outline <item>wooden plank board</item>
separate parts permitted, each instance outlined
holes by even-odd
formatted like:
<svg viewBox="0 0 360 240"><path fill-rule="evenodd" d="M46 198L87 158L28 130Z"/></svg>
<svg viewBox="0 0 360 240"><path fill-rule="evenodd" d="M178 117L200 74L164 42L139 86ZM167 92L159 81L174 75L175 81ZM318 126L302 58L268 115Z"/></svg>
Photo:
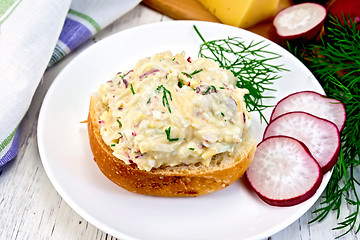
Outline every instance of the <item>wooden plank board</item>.
<svg viewBox="0 0 360 240"><path fill-rule="evenodd" d="M143 4L171 18L178 20L195 20L215 22L221 22L214 16L196 0L143 0ZM252 27L248 28L248 30L258 34L267 38L275 42L279 42L276 36L275 31L272 25L272 19L269 19L268 21L260 23ZM278 5L277 12L284 8L292 5L292 0L280 0Z"/></svg>
<svg viewBox="0 0 360 240"><path fill-rule="evenodd" d="M196 0L143 0L142 3L147 6L171 18L178 20L195 20L215 22L221 22L214 16Z"/></svg>

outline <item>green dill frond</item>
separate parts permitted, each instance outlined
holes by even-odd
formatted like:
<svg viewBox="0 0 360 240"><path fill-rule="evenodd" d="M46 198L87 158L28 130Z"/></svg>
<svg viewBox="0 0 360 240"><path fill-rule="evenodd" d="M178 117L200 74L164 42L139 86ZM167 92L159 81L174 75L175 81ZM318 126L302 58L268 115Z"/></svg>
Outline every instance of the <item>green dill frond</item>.
<svg viewBox="0 0 360 240"><path fill-rule="evenodd" d="M195 26L193 27L203 42L200 47L199 53L199 57L210 59L218 63L220 67L231 71L238 80L236 86L240 88L245 88L249 90L249 94L243 96L249 112L256 111L260 113L260 120L263 120L267 123L266 117L261 113L265 109L272 106L264 104L263 100L267 98L272 98L272 96L267 94L272 91L276 91L271 86L276 80L280 78L279 72L287 70L281 65L275 65L272 61L282 57L279 54L266 50L268 46L264 41L257 42L251 41L249 44L238 37L229 37L225 39L206 41Z"/></svg>
<svg viewBox="0 0 360 240"><path fill-rule="evenodd" d="M345 232L337 237L341 237L352 231L359 232L360 228L360 201L357 190L360 189L360 178L359 174L360 156L360 65L360 33L356 28L356 23L352 20L344 17L344 25L338 18L332 18L329 25L325 30L326 34L318 44L313 44L298 46L292 46L288 43L288 49L304 63L313 73L317 78L328 96L340 100L345 105L345 109L347 116L344 128L341 133L341 149L338 161L335 166L330 180L322 196L321 207L313 212L317 215L311 222L321 221L332 211L336 211L338 219L342 219L333 230L345 230ZM341 204L347 204L351 211L345 218L340 211Z"/></svg>

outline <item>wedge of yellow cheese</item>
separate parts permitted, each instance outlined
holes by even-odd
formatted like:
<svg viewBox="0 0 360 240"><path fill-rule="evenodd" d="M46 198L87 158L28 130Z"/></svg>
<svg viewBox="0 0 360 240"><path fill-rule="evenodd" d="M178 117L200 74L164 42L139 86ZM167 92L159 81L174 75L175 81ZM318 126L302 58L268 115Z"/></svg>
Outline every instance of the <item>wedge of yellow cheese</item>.
<svg viewBox="0 0 360 240"><path fill-rule="evenodd" d="M206 8L223 23L226 24L242 28L247 28L252 26L262 21L270 18L274 16L276 12L278 6L279 0L197 0Z"/></svg>

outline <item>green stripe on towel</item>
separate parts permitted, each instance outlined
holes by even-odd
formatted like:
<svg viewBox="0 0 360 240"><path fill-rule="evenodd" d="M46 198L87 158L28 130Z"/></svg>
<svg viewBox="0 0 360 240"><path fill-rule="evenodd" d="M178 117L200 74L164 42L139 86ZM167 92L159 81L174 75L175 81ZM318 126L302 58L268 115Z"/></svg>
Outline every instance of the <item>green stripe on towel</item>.
<svg viewBox="0 0 360 240"><path fill-rule="evenodd" d="M53 54L50 60L50 66L58 61L63 58L66 54L63 50L59 45L56 45L55 49L54 50Z"/></svg>
<svg viewBox="0 0 360 240"><path fill-rule="evenodd" d="M7 19L20 3L23 0L1 0L0 3L0 25Z"/></svg>
<svg viewBox="0 0 360 240"><path fill-rule="evenodd" d="M16 127L7 138L0 143L0 152L10 143L13 138L15 133L17 129L17 127Z"/></svg>
<svg viewBox="0 0 360 240"><path fill-rule="evenodd" d="M99 24L93 19L87 15L84 14L80 12L76 11L72 9L69 9L69 13L79 17L85 20L91 24L96 30L98 33L101 29L101 28Z"/></svg>
<svg viewBox="0 0 360 240"><path fill-rule="evenodd" d="M2 0L0 3L0 16L1 16L17 1L15 0Z"/></svg>

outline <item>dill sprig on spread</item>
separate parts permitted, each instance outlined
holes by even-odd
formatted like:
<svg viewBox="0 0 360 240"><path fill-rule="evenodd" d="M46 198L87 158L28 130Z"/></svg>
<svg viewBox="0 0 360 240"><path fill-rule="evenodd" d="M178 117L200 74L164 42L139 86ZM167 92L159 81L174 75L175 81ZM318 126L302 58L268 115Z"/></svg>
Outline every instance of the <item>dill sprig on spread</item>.
<svg viewBox="0 0 360 240"><path fill-rule="evenodd" d="M256 43L252 41L248 44L239 37L235 37L217 40L207 41L203 38L198 29L194 26L196 32L203 42L200 47L199 53L199 57L211 59L218 63L220 67L229 70L238 78L237 87L248 89L249 93L243 97L249 111L257 111L260 115L260 120L267 122L267 120L261 111L271 106L264 104L263 100L267 98L272 98L272 96L266 95L270 91L275 91L270 85L280 77L277 73L287 70L281 65L275 65L270 61L280 58L281 55L266 50L267 45L262 41Z"/></svg>
<svg viewBox="0 0 360 240"><path fill-rule="evenodd" d="M119 128L122 128L122 124L120 120L118 119L116 120L119 126Z"/></svg>
<svg viewBox="0 0 360 240"><path fill-rule="evenodd" d="M182 79L178 79L178 87L181 88L186 84L184 84Z"/></svg>
<svg viewBox="0 0 360 240"><path fill-rule="evenodd" d="M177 141L180 139L178 138L171 138L170 136L171 128L169 125L168 129L165 129L166 136L168 141Z"/></svg>
<svg viewBox="0 0 360 240"><path fill-rule="evenodd" d="M168 109L169 113L171 113L171 111L169 103L167 96L169 96L169 97L172 102L172 99L171 92L162 85L161 85L159 86L158 86L156 90L159 91L163 90L163 94L162 101L164 107L166 106Z"/></svg>
<svg viewBox="0 0 360 240"><path fill-rule="evenodd" d="M192 79L192 76L201 72L202 71L204 70L202 69L198 69L200 70L195 70L191 73L190 74L185 72L181 72L182 74L187 76L188 77Z"/></svg>
<svg viewBox="0 0 360 240"><path fill-rule="evenodd" d="M202 94L205 95L211 91L209 90L213 89L214 92L217 92L217 90L215 86L211 85L212 86L209 86L205 92Z"/></svg>
<svg viewBox="0 0 360 240"><path fill-rule="evenodd" d="M342 237L354 229L358 233L360 229L360 197L357 191L360 186L360 173L359 169L360 161L360 81L360 34L356 27L356 22L344 18L344 22L349 24L342 25L340 21L336 18L331 19L325 30L326 34L319 43L306 44L294 47L288 44L289 50L303 62L313 73L317 78L328 96L342 101L345 106L347 117L344 128L341 133L341 149L338 161L335 166L330 180L322 196L321 207L313 212L317 215L311 222L321 221L332 211L336 211L339 221L337 226L332 230L344 230L344 233L337 237ZM342 213L340 208L342 204L346 204L351 211L348 213Z"/></svg>
<svg viewBox="0 0 360 240"><path fill-rule="evenodd" d="M130 89L133 95L135 95L135 90L134 92L133 86L134 85L130 84Z"/></svg>

